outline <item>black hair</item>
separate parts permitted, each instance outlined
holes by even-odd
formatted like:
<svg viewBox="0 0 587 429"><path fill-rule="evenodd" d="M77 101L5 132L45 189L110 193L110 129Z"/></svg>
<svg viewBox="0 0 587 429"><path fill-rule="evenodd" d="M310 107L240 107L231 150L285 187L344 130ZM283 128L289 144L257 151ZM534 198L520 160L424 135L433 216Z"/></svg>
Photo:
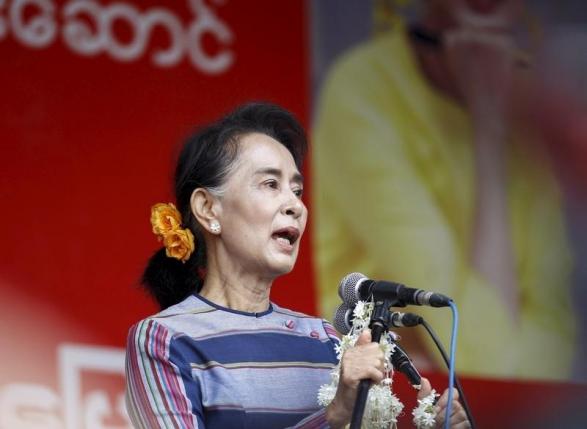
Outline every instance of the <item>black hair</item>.
<svg viewBox="0 0 587 429"><path fill-rule="evenodd" d="M205 188L213 193L219 193L238 155L240 138L251 133L261 133L273 138L287 148L292 155L297 168L301 171L303 159L307 150L307 141L303 128L291 113L277 105L264 102L251 102L240 106L216 122L201 128L188 138L179 154L175 171L174 184L177 207L182 217L184 228L189 228L195 237L196 249L185 263L165 255L165 248L160 249L151 257L143 274L141 283L162 309L180 302L189 295L200 290L203 283L203 273L206 268L206 252L204 239L201 227L191 211L190 200L193 191L198 188Z"/></svg>

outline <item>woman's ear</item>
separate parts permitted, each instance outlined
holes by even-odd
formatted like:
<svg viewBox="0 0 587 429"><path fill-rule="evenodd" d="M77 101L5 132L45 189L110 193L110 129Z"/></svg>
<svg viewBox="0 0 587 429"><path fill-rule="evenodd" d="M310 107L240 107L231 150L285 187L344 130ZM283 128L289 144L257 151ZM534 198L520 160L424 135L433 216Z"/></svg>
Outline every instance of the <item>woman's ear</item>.
<svg viewBox="0 0 587 429"><path fill-rule="evenodd" d="M220 203L217 197L213 196L209 191L203 188L196 188L192 194L190 200L191 211L203 229L204 229L211 233L217 233L217 225L219 225L217 216L220 208Z"/></svg>

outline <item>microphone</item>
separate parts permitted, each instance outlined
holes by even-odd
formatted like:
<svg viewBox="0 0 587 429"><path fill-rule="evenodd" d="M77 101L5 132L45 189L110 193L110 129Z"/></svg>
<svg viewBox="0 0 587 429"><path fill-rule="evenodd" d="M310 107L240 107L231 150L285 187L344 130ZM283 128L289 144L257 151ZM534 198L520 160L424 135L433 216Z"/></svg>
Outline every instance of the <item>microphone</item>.
<svg viewBox="0 0 587 429"><path fill-rule="evenodd" d="M413 327L418 325L423 322L423 318L421 316L411 313L391 312L391 318L390 325L394 327Z"/></svg>
<svg viewBox="0 0 587 429"><path fill-rule="evenodd" d="M403 373L408 379L411 384L415 387L419 388L421 385L421 377L419 373L403 349L395 342L395 348L391 355L391 362L395 369Z"/></svg>
<svg viewBox="0 0 587 429"><path fill-rule="evenodd" d="M342 300L349 306L354 306L360 300L366 301L373 295L379 299L392 299L396 301L393 306L403 307L407 305L426 305L434 307L442 307L449 306L453 299L441 294L408 287L401 284L387 281L377 281L369 279L361 273L350 273L340 281L338 293Z"/></svg>
<svg viewBox="0 0 587 429"><path fill-rule="evenodd" d="M354 317L353 312L354 308L350 308L343 303L339 306L335 312L333 321L333 325L337 331L343 335L349 334L352 326L352 321Z"/></svg>
<svg viewBox="0 0 587 429"><path fill-rule="evenodd" d="M337 309L334 315L333 321L333 325L337 331L344 335L350 331L354 317L353 311L354 307L352 308L343 303ZM411 313L392 312L390 319L390 327L413 327L421 324L423 320L421 316Z"/></svg>

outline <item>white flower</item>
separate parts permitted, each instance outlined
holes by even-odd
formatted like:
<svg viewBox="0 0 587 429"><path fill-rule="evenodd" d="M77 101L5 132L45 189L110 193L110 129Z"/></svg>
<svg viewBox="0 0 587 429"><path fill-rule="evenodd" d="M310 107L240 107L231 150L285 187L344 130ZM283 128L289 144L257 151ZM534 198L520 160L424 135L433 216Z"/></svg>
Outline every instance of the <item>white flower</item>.
<svg viewBox="0 0 587 429"><path fill-rule="evenodd" d="M428 429L434 427L435 423L436 413L434 408L434 404L437 396L435 389L434 391L433 389L429 395L422 399L418 399L418 405L412 412L414 425L419 429Z"/></svg>
<svg viewBox="0 0 587 429"><path fill-rule="evenodd" d="M340 351L340 355L344 354L344 352L350 348L355 344L356 340L356 339L349 335L344 335L341 340L339 349Z"/></svg>
<svg viewBox="0 0 587 429"><path fill-rule="evenodd" d="M321 386L318 393L318 405L325 407L329 405L333 399L335 395L337 387L334 383L329 384Z"/></svg>
<svg viewBox="0 0 587 429"><path fill-rule="evenodd" d="M359 319L364 319L366 315L365 313L367 309L364 301L358 301L353 311L354 320Z"/></svg>
<svg viewBox="0 0 587 429"><path fill-rule="evenodd" d="M386 335L383 335L380 344L385 357L386 362L391 360L391 356L396 347L394 343L392 342L390 337Z"/></svg>
<svg viewBox="0 0 587 429"><path fill-rule="evenodd" d="M368 396L368 400L364 416L363 427L372 428L388 428L392 424L397 423L397 418L402 411L404 406L395 395L393 395L389 387L384 385L376 385L371 388Z"/></svg>
<svg viewBox="0 0 587 429"><path fill-rule="evenodd" d="M342 344L338 343L334 345L335 352L338 360L339 360L339 362L342 357L343 350L341 345Z"/></svg>

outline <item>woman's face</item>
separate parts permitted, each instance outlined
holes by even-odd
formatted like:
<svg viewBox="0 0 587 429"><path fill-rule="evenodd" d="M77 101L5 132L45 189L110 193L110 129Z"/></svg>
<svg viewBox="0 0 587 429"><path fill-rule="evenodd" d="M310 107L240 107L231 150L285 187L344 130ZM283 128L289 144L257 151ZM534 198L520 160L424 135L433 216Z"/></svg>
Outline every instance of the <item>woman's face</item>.
<svg viewBox="0 0 587 429"><path fill-rule="evenodd" d="M301 237L305 229L307 218L307 210L301 199L303 185L301 176L289 151L281 144L265 134L251 133L241 138L239 142L239 153L235 166L227 178L226 191L220 199L218 217L222 230L220 237L223 246L231 261L246 272L255 273L272 278L291 271L296 261Z"/></svg>
<svg viewBox="0 0 587 429"><path fill-rule="evenodd" d="M493 27L499 27L513 22L519 13L523 0L431 0L427 5L429 14L442 24L443 29L447 29L468 24L485 25Z"/></svg>

